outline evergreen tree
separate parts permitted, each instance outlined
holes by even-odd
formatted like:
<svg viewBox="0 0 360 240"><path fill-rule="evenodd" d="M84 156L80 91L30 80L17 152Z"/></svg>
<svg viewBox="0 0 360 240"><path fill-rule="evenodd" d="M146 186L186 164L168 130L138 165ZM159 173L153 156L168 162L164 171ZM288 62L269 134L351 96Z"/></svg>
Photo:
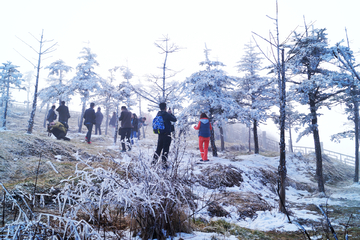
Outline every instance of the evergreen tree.
<svg viewBox="0 0 360 240"><path fill-rule="evenodd" d="M345 111L348 116L348 120L352 121L354 124L354 130L351 130L336 134L332 136L332 140L338 141L343 138L355 138L355 169L354 182L359 182L359 126L360 122L359 113L360 89L360 74L356 69L359 65L355 63L355 58L349 46L345 47L338 43L333 49L333 53L339 62L342 72L347 73L348 77L342 79L348 79L348 82L342 83L343 85L347 85L346 91L343 95L339 97L339 101L345 103Z"/></svg>
<svg viewBox="0 0 360 240"><path fill-rule="evenodd" d="M47 102L57 99L60 105L62 100L67 101L69 100L69 94L72 95L73 93L68 91L68 88L66 79L64 78L64 74L70 72L72 69L72 67L65 65L64 61L62 60L58 60L45 67L45 69L49 69L48 79L49 86L39 91L39 96L43 101L44 103Z"/></svg>
<svg viewBox="0 0 360 240"><path fill-rule="evenodd" d="M205 48L204 52L206 60L200 63L201 66L205 66L205 70L194 73L186 79L183 85L184 92L186 96L190 101L190 105L183 111L182 115L188 116L190 112L190 117L197 118L201 112L205 112L209 117L210 122L215 126L215 120L218 124L223 120L227 121L228 118L240 115L241 117L242 114L233 97L231 92L234 80L234 78L228 76L222 69L218 68L224 66L224 64L218 61L209 61L209 53L210 49ZM211 134L211 144L213 156L217 156L217 149L215 144L214 127Z"/></svg>
<svg viewBox="0 0 360 240"><path fill-rule="evenodd" d="M13 86L17 88L20 88L23 81L24 81L22 78L22 74L17 70L18 66L13 65L12 63L8 61L7 63L3 63L3 66L0 66L0 88L2 92L2 96L0 102L2 102L4 106L2 118L2 128L6 130L6 121L8 109L9 104L11 96L10 89Z"/></svg>
<svg viewBox="0 0 360 240"><path fill-rule="evenodd" d="M302 121L303 125L307 124L308 125L304 131L299 134L298 140L303 136L312 133L313 137L316 157L316 177L318 184L318 188L319 192L325 192L322 164L322 155L320 141L320 137L318 125L318 110L322 107L330 107L331 103L329 100L344 90L336 88L339 79L338 74L325 68L324 67L325 63L329 62L333 59L333 55L328 45L325 29L316 29L312 31L311 35L306 34L304 37L300 35L295 34L289 53L290 54L289 65L292 71L297 75L299 80L292 80L293 85L292 88L297 94L297 101L304 105L308 105L310 112Z"/></svg>
<svg viewBox="0 0 360 240"><path fill-rule="evenodd" d="M243 116L248 123L252 122L253 128L254 149L255 154L259 154L259 145L257 129L259 124L267 119L269 115L268 112L271 106L275 105L274 101L276 92L273 79L265 77L261 77L259 74L262 69L261 66L261 60L260 53L255 51L255 45L254 47L251 42L245 45L245 53L237 66L239 72L244 73L245 77L237 78L238 89L236 95L237 102L244 108L248 108L249 115Z"/></svg>
<svg viewBox="0 0 360 240"><path fill-rule="evenodd" d="M79 123L79 127L78 132L80 133L82 128L83 116L86 109L86 104L90 97L90 93L94 91L95 89L99 88L99 83L98 85L99 78L97 74L94 70L95 66L98 66L99 64L96 59L97 55L91 52L91 49L85 46L80 53L81 55L77 58L83 61L77 65L76 70L76 75L70 82L68 89L69 92L75 92L75 91L79 93L81 97L82 107L81 117Z"/></svg>

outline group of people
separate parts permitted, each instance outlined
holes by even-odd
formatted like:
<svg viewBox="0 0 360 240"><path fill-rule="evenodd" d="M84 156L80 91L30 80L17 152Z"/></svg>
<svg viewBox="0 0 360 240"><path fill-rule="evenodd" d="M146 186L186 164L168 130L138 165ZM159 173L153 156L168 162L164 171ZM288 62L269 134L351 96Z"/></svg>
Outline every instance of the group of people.
<svg viewBox="0 0 360 240"><path fill-rule="evenodd" d="M153 157L153 165L157 162L160 155L162 156L161 160L164 168L168 168L167 161L169 150L171 143L171 134L174 130L173 124L177 121L176 117L172 114L171 108L167 109L166 103L160 103L159 106L160 110L156 115L162 117L164 125L164 128L162 132L158 134L158 138L156 150ZM131 147L134 143L134 139L140 139L139 128L143 125L145 125L146 118L138 118L136 114L129 111L126 106L122 106L120 116L118 120L121 122L119 130L120 139L122 148L121 152L131 151ZM55 106L52 106L48 113L47 120L49 121L48 130L52 133L59 139L70 140L66 135L68 128L68 120L70 117L69 111L63 100L60 105L56 110L59 114L59 121L55 123L57 116L55 112ZM209 161L207 156L212 126L209 119L205 113L201 113L199 123L193 128L199 131L199 147L201 158L200 162L205 162ZM89 144L91 144L91 136L93 125L95 125L95 134L99 133L101 136L101 124L104 117L99 106L96 113L94 109L95 104L91 102L90 108L86 110L83 117L84 119L84 124L88 130L84 140ZM109 124L116 132L116 114L114 111L109 123Z"/></svg>

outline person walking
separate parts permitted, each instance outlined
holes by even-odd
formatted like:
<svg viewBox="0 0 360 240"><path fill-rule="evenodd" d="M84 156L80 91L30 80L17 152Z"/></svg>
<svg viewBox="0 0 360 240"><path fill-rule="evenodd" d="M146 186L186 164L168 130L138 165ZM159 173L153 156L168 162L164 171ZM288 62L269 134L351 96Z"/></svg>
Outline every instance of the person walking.
<svg viewBox="0 0 360 240"><path fill-rule="evenodd" d="M112 134L113 132L113 136L115 136L116 128L115 130L116 126L116 112L113 112L113 114L110 120L109 125L113 129Z"/></svg>
<svg viewBox="0 0 360 240"><path fill-rule="evenodd" d="M137 115L134 112L132 115L132 126L133 126L131 134L131 142L132 146L134 143L134 139L135 137L135 142L137 142L138 129L138 125L139 123Z"/></svg>
<svg viewBox="0 0 360 240"><path fill-rule="evenodd" d="M157 147L154 155L152 163L155 164L160 156L160 155L162 151L162 160L163 168L166 169L170 167L167 164L169 150L171 143L171 130L172 132L171 122L175 122L177 121L176 117L172 114L170 107L168 111L166 111L166 103L160 103L159 106L160 110L157 114L157 116L161 116L163 120L165 128L163 132L164 133L158 133L158 138Z"/></svg>
<svg viewBox="0 0 360 240"><path fill-rule="evenodd" d="M55 110L59 113L59 116L58 121L62 123L68 128L68 120L70 117L69 110L67 106L65 106L65 101L61 101L61 105Z"/></svg>
<svg viewBox="0 0 360 240"><path fill-rule="evenodd" d="M96 118L95 130L95 134L96 136L98 131L99 131L99 135L101 135L101 124L103 120L103 114L101 113L101 109L102 108L98 107L97 110L96 114L95 112Z"/></svg>
<svg viewBox="0 0 360 240"><path fill-rule="evenodd" d="M197 126L193 126L195 130L199 130L199 148L201 156L202 159L199 161L204 162L210 161L208 159L208 150L212 126L206 114L201 112L200 119Z"/></svg>
<svg viewBox="0 0 360 240"><path fill-rule="evenodd" d="M128 143L128 148L129 152L131 149L131 145L130 140L132 128L131 122L132 114L131 112L127 110L126 106L122 106L121 109L121 114L119 118L119 121L121 121L121 124L119 132L121 137L120 139L121 141L122 148L121 152L126 152L125 139Z"/></svg>
<svg viewBox="0 0 360 240"><path fill-rule="evenodd" d="M84 125L87 127L88 131L86 135L85 140L88 144L91 144L91 136L93 125L94 124L96 124L96 116L94 108L95 105L96 104L92 103L90 104L90 108L86 110L83 117L84 119Z"/></svg>

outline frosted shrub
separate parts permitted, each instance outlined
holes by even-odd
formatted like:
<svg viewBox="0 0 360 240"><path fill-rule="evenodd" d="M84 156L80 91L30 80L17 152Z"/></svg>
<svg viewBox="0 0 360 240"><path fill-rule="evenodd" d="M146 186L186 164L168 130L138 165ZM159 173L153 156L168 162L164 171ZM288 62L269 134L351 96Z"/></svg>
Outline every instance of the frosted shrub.
<svg viewBox="0 0 360 240"><path fill-rule="evenodd" d="M68 180L62 192L58 195L59 209L64 215L70 218L75 219L82 217L91 223L100 226L114 226L119 219L113 217L119 215L114 212L122 212L124 217L130 221L130 231L144 239L155 238L160 239L164 239L168 236L174 236L176 232L183 231L187 231L186 224L190 210L194 209L193 196L190 190L191 180L187 170L181 170L177 167L180 160L168 161L174 167L166 171L161 168L161 164L151 165L152 157L141 154L136 158L127 163L121 164L115 163L113 167L106 169L100 167L96 168L92 167L90 162L82 162L87 166L81 170L79 164L76 172L77 176ZM179 159L178 153L169 156Z"/></svg>

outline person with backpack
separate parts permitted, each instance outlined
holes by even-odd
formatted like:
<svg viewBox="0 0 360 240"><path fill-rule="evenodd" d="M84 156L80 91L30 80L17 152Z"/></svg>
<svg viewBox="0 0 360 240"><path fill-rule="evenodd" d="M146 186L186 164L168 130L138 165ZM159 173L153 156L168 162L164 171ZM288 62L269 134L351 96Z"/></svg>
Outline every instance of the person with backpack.
<svg viewBox="0 0 360 240"><path fill-rule="evenodd" d="M161 103L159 104L160 110L157 114L157 115L153 120L153 132L158 135L158 139L157 146L153 159L152 163L155 164L158 160L159 157L162 151L162 160L163 168L167 169L168 167L167 162L168 154L171 142L171 132L172 128L171 126L171 122L176 122L177 120L175 116L172 113L170 107L168 111L166 111L166 110L166 103Z"/></svg>
<svg viewBox="0 0 360 240"><path fill-rule="evenodd" d="M193 126L195 130L199 130L199 148L201 155L201 162L205 162L209 161L208 158L208 150L212 126L206 114L201 112L200 119L197 126Z"/></svg>
<svg viewBox="0 0 360 240"><path fill-rule="evenodd" d="M91 136L93 125L94 124L96 124L96 116L94 108L95 105L96 104L92 103L90 104L90 108L86 110L83 117L84 119L84 125L87 127L88 131L86 135L85 140L88 144L91 144Z"/></svg>
<svg viewBox="0 0 360 240"><path fill-rule="evenodd" d="M49 123L48 131L53 134L57 139L58 140L62 139L66 141L70 141L70 139L66 137L67 131L68 130L65 125L60 122L53 122Z"/></svg>
<svg viewBox="0 0 360 240"><path fill-rule="evenodd" d="M126 152L125 139L125 137L128 143L128 150L131 151L131 145L130 140L132 128L133 128L131 124L132 113L131 112L127 110L126 106L122 106L121 109L121 114L119 118L119 121L121 121L121 125L119 131L122 148L121 152Z"/></svg>

